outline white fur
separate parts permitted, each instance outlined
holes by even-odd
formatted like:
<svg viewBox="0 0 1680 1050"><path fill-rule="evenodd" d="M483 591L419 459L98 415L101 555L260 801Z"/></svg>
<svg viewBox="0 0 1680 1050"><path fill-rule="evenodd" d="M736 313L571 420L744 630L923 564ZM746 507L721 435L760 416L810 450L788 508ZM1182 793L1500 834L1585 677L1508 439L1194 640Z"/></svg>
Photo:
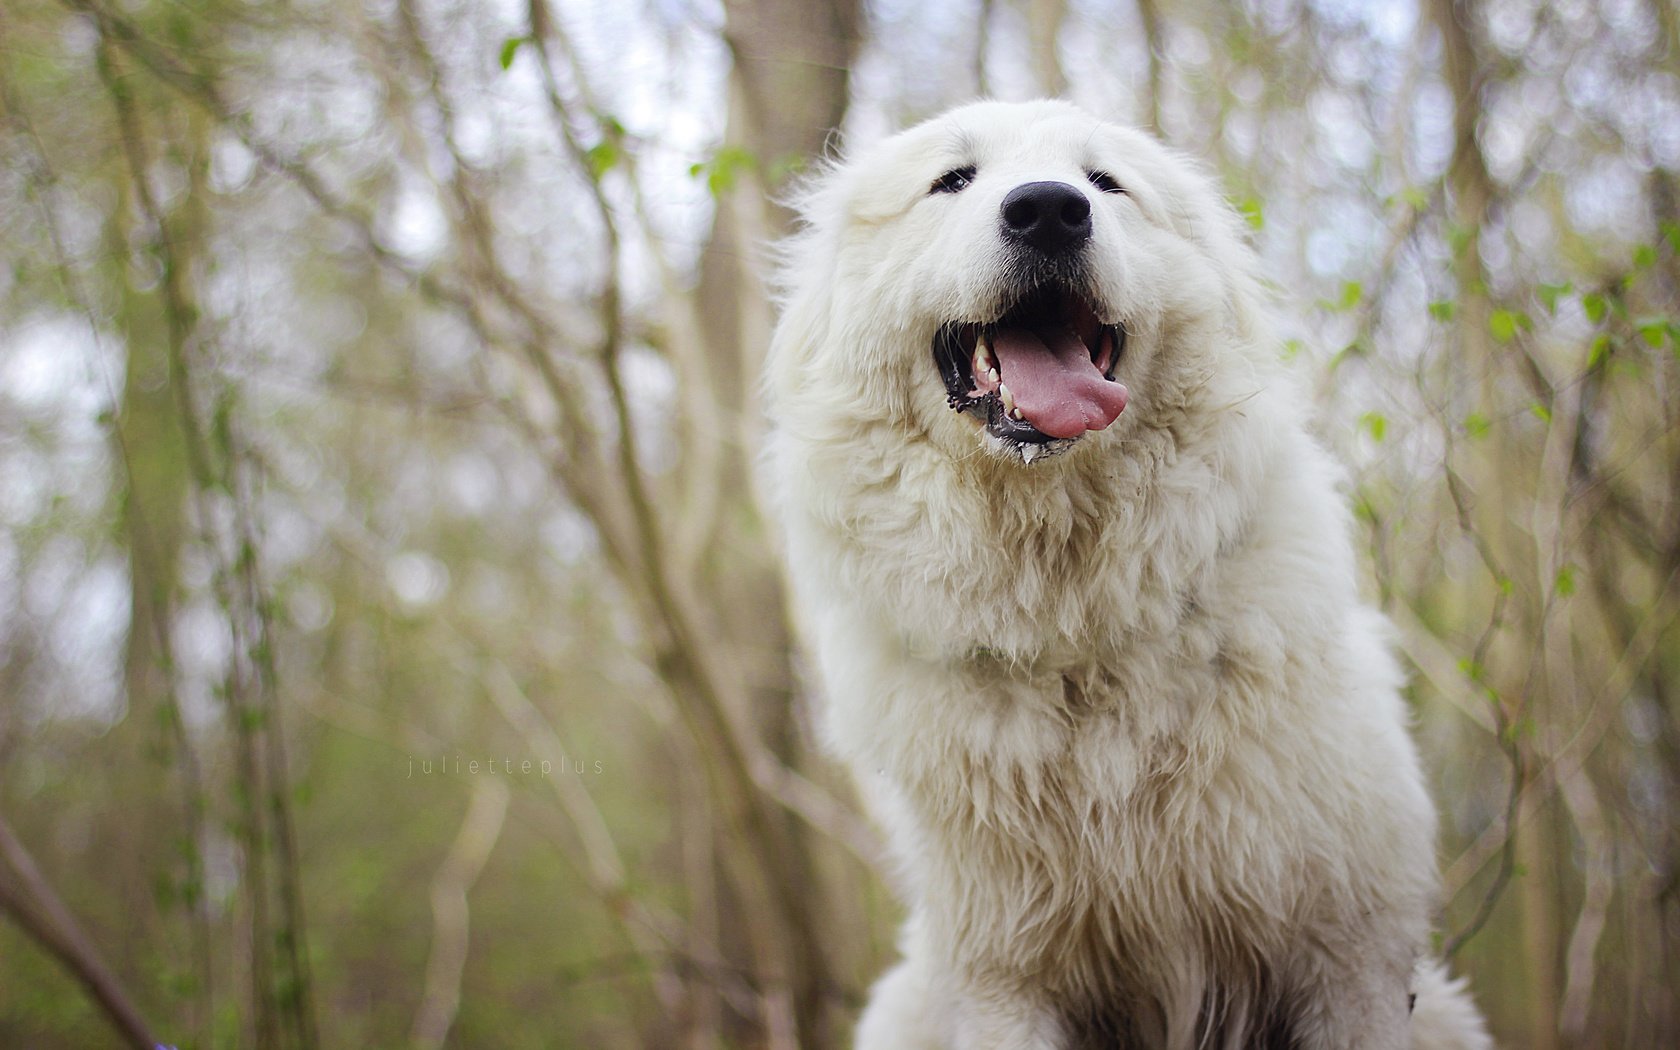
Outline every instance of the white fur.
<svg viewBox="0 0 1680 1050"><path fill-rule="evenodd" d="M803 205L809 229L789 247L784 312L770 352L768 386L774 426L768 465L800 617L824 684L826 736L891 836L910 910L901 963L878 982L856 1032L859 1050L905 1048L1246 1047L1272 1019L1317 1050L1490 1046L1472 1004L1422 957L1435 890L1434 827L1381 618L1356 595L1356 565L1333 462L1306 434L1307 399L1281 371L1264 293L1235 217L1196 166L1140 132L1100 122L1062 102L970 105L891 138L821 176ZM941 323L993 319L1008 296L996 214L1011 187L1046 178L1090 192L1097 282L1106 307L1131 335L1118 372L1133 400L1112 427L1086 435L1064 454L1027 464L948 408L929 345ZM961 194L928 194L940 173L973 163L980 174ZM1098 193L1085 171L1110 171L1127 192Z"/></svg>

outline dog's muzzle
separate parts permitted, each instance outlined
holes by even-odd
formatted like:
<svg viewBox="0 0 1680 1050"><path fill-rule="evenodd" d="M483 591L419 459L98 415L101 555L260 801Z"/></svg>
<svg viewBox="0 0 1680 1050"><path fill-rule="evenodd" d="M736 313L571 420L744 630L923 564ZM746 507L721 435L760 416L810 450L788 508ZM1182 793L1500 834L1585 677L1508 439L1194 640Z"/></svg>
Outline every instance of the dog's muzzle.
<svg viewBox="0 0 1680 1050"><path fill-rule="evenodd" d="M1104 322L1084 296L1064 286L1037 286L992 321L944 324L934 335L932 351L953 410L978 416L987 432L1016 451L1029 463L1041 453L1062 451L1087 432L1107 428L1126 407L1129 392L1114 376L1124 352L1126 333L1122 324ZM1033 234L1033 222L1021 217L1021 237L1036 235L1066 244L1069 223L1078 226L1070 211L1057 220L1060 232ZM1012 194L1048 184L1019 186Z"/></svg>

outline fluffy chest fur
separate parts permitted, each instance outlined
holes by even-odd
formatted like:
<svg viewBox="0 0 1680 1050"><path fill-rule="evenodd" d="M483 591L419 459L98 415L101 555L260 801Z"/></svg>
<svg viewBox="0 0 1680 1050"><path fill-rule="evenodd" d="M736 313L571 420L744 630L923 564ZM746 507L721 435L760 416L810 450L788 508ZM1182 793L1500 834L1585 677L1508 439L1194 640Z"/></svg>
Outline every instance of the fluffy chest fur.
<svg viewBox="0 0 1680 1050"><path fill-rule="evenodd" d="M1371 768L1411 769L1393 690L1398 677L1379 643L1378 622L1356 604L1341 514L1327 492L1331 468L1304 434L1232 416L1242 438L1186 452L1173 432L1135 434L1131 458L1070 471L1034 492L988 496L956 467L870 473L857 457L846 462L858 490L826 493L790 533L792 557L831 567L803 597L826 687L830 741L859 770L866 797L893 837L910 899L923 903L921 921L978 981L1036 982L1092 1031L1118 1032L1121 1020L1141 1045L1168 1045L1146 1032L1208 1031L1207 1011L1228 1010L1251 1038L1278 1008L1275 972L1291 965L1291 937L1317 913L1365 910L1395 894L1423 899L1431 879L1426 857L1400 882L1362 861L1370 838L1391 858L1400 839L1428 831L1427 801L1404 775L1392 798L1405 832L1370 812L1380 799L1345 787Z"/></svg>

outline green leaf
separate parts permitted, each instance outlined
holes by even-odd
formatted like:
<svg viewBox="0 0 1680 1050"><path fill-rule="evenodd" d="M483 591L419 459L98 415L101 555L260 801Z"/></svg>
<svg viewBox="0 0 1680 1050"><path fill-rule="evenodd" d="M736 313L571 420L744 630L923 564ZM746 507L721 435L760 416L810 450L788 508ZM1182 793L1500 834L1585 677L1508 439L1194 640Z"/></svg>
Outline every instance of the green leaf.
<svg viewBox="0 0 1680 1050"><path fill-rule="evenodd" d="M1334 300L1326 299L1321 299L1318 304L1321 309L1334 312L1347 312L1359 304L1363 294L1363 289L1361 283L1356 281L1348 281L1343 284L1338 298Z"/></svg>
<svg viewBox="0 0 1680 1050"><path fill-rule="evenodd" d="M1236 207L1251 229L1258 231L1264 227L1263 205L1259 199L1251 194L1237 202Z"/></svg>
<svg viewBox="0 0 1680 1050"><path fill-rule="evenodd" d="M1489 315L1488 328L1496 340L1501 343L1511 342L1519 330L1532 330L1532 322L1526 313L1504 309L1496 309Z"/></svg>
<svg viewBox="0 0 1680 1050"><path fill-rule="evenodd" d="M1358 494L1353 501L1353 512L1357 520L1370 524L1375 524L1379 521L1377 509L1370 499L1362 494Z"/></svg>
<svg viewBox="0 0 1680 1050"><path fill-rule="evenodd" d="M1570 597L1575 591L1575 566L1567 563L1559 568L1554 584L1554 591L1558 597Z"/></svg>
<svg viewBox="0 0 1680 1050"><path fill-rule="evenodd" d="M757 158L749 151L737 145L728 144L719 148L710 160L690 166L690 177L705 177L709 193L714 197L720 197L729 192L735 187L740 171L750 170L757 164Z"/></svg>
<svg viewBox="0 0 1680 1050"><path fill-rule="evenodd" d="M1608 305L1606 299L1601 293L1594 292L1585 294L1582 298L1582 307L1589 321L1595 324L1600 323L1608 313Z"/></svg>
<svg viewBox="0 0 1680 1050"><path fill-rule="evenodd" d="M1655 247L1651 245L1639 245L1635 250L1633 256L1633 265L1636 270L1649 269L1656 261L1657 255Z"/></svg>
<svg viewBox="0 0 1680 1050"><path fill-rule="evenodd" d="M1643 341L1652 348L1660 347L1665 336L1670 331L1671 324L1667 318L1658 316L1639 318L1633 323Z"/></svg>
<svg viewBox="0 0 1680 1050"><path fill-rule="evenodd" d="M1555 315L1558 299L1569 294L1573 291L1571 283L1566 282L1559 284L1553 284L1541 283L1537 289L1538 296L1546 308L1549 314Z"/></svg>
<svg viewBox="0 0 1680 1050"><path fill-rule="evenodd" d="M608 137L586 151L585 160L594 179L598 180L621 160L621 150L613 139Z"/></svg>
<svg viewBox="0 0 1680 1050"><path fill-rule="evenodd" d="M1454 256L1462 255L1470 240L1471 232L1469 228L1456 224L1448 224L1445 232L1450 250Z"/></svg>
<svg viewBox="0 0 1680 1050"><path fill-rule="evenodd" d="M767 176L769 184L773 186L780 184L789 177L804 170L807 163L806 157L798 151L793 151L784 154L777 158L771 165Z"/></svg>
<svg viewBox="0 0 1680 1050"><path fill-rule="evenodd" d="M1448 300L1440 300L1429 303L1428 310L1431 317L1438 321L1449 322L1456 316L1457 306L1455 302Z"/></svg>
<svg viewBox="0 0 1680 1050"><path fill-rule="evenodd" d="M1345 346L1333 356L1327 366L1329 371L1334 374L1348 359L1366 356L1369 352L1369 347L1363 342L1356 339Z"/></svg>
<svg viewBox="0 0 1680 1050"><path fill-rule="evenodd" d="M1594 368L1601 364L1610 354L1612 347L1612 341L1608 333L1602 333L1595 337L1590 346L1587 368Z"/></svg>
<svg viewBox="0 0 1680 1050"><path fill-rule="evenodd" d="M507 38L503 43L500 50L499 59L500 67L504 72L510 68L519 50L523 45L532 42L530 37L525 36Z"/></svg>
<svg viewBox="0 0 1680 1050"><path fill-rule="evenodd" d="M1534 719L1530 716L1525 716L1512 722L1506 726L1502 735L1503 741L1508 745L1513 745L1525 737L1530 738L1536 736L1537 728Z"/></svg>
<svg viewBox="0 0 1680 1050"><path fill-rule="evenodd" d="M1483 414L1479 412L1472 412L1465 417L1463 423L1467 436L1474 440L1482 439L1489 433L1491 425L1489 419Z"/></svg>
<svg viewBox="0 0 1680 1050"><path fill-rule="evenodd" d="M1428 206L1430 194L1425 188L1413 186L1403 189L1397 195L1397 199L1415 210L1421 210Z"/></svg>
<svg viewBox="0 0 1680 1050"><path fill-rule="evenodd" d="M1666 222L1659 224L1663 236L1673 253L1680 256L1680 223Z"/></svg>
<svg viewBox="0 0 1680 1050"><path fill-rule="evenodd" d="M1380 443L1385 439L1387 421L1386 417L1380 413L1372 411L1363 414L1359 417L1359 421L1362 426L1370 435L1374 441Z"/></svg>
<svg viewBox="0 0 1680 1050"><path fill-rule="evenodd" d="M1552 419L1552 414L1550 408L1541 402L1535 401L1530 403L1529 408L1530 413L1542 422L1549 424Z"/></svg>

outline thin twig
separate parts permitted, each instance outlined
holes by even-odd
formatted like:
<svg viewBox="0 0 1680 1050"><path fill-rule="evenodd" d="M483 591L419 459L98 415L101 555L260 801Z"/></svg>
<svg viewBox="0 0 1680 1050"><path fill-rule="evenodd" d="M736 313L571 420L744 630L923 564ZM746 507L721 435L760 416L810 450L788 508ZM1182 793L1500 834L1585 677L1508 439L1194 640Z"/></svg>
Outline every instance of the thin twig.
<svg viewBox="0 0 1680 1050"><path fill-rule="evenodd" d="M6 912L30 938L64 965L127 1042L138 1050L154 1050L158 1045L132 999L33 860L4 817L0 815L0 909Z"/></svg>

